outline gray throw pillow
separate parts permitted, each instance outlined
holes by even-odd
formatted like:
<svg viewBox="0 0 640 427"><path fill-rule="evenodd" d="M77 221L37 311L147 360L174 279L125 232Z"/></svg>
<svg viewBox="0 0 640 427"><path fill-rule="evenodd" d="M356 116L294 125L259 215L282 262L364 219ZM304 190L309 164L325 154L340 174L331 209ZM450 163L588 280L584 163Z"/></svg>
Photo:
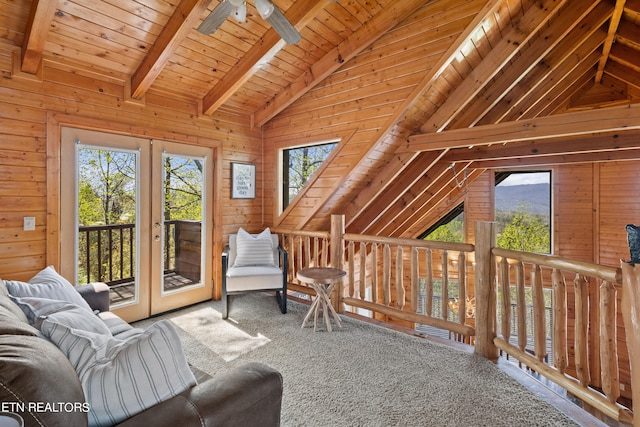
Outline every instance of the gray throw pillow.
<svg viewBox="0 0 640 427"><path fill-rule="evenodd" d="M59 275L53 267L49 266L30 279L28 283L19 281L9 280L5 280L5 284L10 295L16 297L33 297L70 302L91 312L92 311L89 305L75 289L72 284L63 277Z"/></svg>
<svg viewBox="0 0 640 427"><path fill-rule="evenodd" d="M119 340L113 337L72 328L47 318L42 321L41 330L68 358L78 373L87 401L90 405L89 426L109 426L117 424L138 413L170 398L194 386L196 382L184 355L179 337L171 322L164 320L155 323L143 332L126 340Z"/></svg>

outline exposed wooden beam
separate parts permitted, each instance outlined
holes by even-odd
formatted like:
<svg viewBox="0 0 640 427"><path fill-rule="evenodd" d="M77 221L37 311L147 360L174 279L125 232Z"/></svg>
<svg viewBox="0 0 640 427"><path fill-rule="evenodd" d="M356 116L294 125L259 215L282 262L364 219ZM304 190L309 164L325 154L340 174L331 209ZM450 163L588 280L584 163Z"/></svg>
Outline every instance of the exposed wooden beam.
<svg viewBox="0 0 640 427"><path fill-rule="evenodd" d="M490 54L483 60L447 98L446 102L421 126L422 133L442 131L453 121L458 114L464 110L486 84L497 75L500 71L527 43L551 18L554 14L566 1L545 0L540 6L530 7L516 25L511 25L492 50ZM463 50L463 44L459 48Z"/></svg>
<svg viewBox="0 0 640 427"><path fill-rule="evenodd" d="M615 40L615 37L624 11L624 7L626 0L616 0L615 7L610 19L609 27L607 37L603 46L603 51L597 69L595 77L595 83L600 83L609 55L612 46Z"/></svg>
<svg viewBox="0 0 640 427"><path fill-rule="evenodd" d="M426 0L406 0L392 4L384 8L355 32L316 62L284 90L254 114L254 122L256 126L260 127L298 99L339 68L347 61L354 57L374 42L424 4Z"/></svg>
<svg viewBox="0 0 640 427"><path fill-rule="evenodd" d="M203 114L212 114L232 96L237 90L257 72L260 63L267 62L281 50L286 44L272 27L264 35L223 78L220 82L203 97ZM333 0L319 0L317 1L299 1L293 4L286 14L288 20L299 30L303 28L328 4Z"/></svg>
<svg viewBox="0 0 640 427"><path fill-rule="evenodd" d="M478 126L471 128L456 129L444 132L415 135L408 138L406 144L397 152L417 152L450 148L474 147L478 145L497 144L520 141L548 139L608 132L618 132L622 131L640 129L640 104L633 104L627 106L577 112L492 125Z"/></svg>
<svg viewBox="0 0 640 427"><path fill-rule="evenodd" d="M21 71L32 74L36 74L42 61L42 55L47 37L49 31L57 8L58 0L34 0L31 6L30 16L28 20L22 47L22 60Z"/></svg>
<svg viewBox="0 0 640 427"><path fill-rule="evenodd" d="M473 168L487 169L504 168L532 167L583 163L594 163L614 161L636 160L640 159L640 149L629 149L631 150L612 151L593 153L581 153L523 158L496 160L480 160L472 163Z"/></svg>
<svg viewBox="0 0 640 427"><path fill-rule="evenodd" d="M211 0L182 0L177 7L146 56L131 77L131 98L140 99L150 87L178 48L201 17Z"/></svg>
<svg viewBox="0 0 640 427"><path fill-rule="evenodd" d="M589 135L577 137L545 140L535 140L516 142L506 144L486 145L451 150L447 155L443 157L443 162L450 163L474 161L478 159L485 161L503 160L536 157L544 157L591 153L597 156L612 151L626 151L640 149L640 132L636 131Z"/></svg>

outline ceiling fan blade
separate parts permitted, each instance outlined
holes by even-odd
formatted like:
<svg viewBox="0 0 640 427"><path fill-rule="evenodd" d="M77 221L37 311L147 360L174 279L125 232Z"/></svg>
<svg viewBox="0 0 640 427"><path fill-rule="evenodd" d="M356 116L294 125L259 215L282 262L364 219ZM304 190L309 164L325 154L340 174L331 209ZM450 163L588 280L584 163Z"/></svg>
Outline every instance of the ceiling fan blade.
<svg viewBox="0 0 640 427"><path fill-rule="evenodd" d="M295 27L291 24L280 10L276 7L275 7L272 14L265 19L272 25L272 26L276 31L282 38L286 42L290 44L295 44L301 40L301 36Z"/></svg>
<svg viewBox="0 0 640 427"><path fill-rule="evenodd" d="M233 9L233 5L227 0L223 0L215 7L209 16L206 17L196 30L203 34L211 34L215 32L222 24L231 13Z"/></svg>

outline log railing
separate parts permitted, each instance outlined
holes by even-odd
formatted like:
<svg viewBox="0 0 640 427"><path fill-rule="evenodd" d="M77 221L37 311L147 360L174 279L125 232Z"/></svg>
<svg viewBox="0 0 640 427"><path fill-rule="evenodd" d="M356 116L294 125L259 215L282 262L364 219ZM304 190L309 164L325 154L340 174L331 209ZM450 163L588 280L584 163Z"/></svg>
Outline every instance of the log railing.
<svg viewBox="0 0 640 427"><path fill-rule="evenodd" d="M623 263L622 269L553 256L519 252L496 248L494 223L477 223L475 233L476 244L457 244L344 233L344 217L334 214L330 232L310 232L274 228L289 254L289 290L313 296L313 290L296 280L296 270L313 266L331 266L347 270L347 277L331 298L337 311L368 311L372 317L385 321L417 323L447 330L475 345L475 352L491 360L497 360L501 352L540 374L611 418L640 427L640 418L619 402L620 392L617 331L625 325L634 398L640 394L640 320L640 269ZM544 293L550 290L553 298L553 322L548 326ZM621 306L626 325L618 320L617 293L623 288ZM431 300L441 300L438 315L432 317ZM457 304L455 321L450 320L454 300ZM553 354L547 354L547 343L552 340ZM474 311L467 303L475 299ZM533 341L533 351L526 346ZM433 298L436 291L442 298ZM421 299L427 303L420 307Z"/></svg>
<svg viewBox="0 0 640 427"><path fill-rule="evenodd" d="M627 410L616 403L620 396L616 312L616 285L621 283L620 269L579 262L568 263L559 257L541 255L494 248L492 252L495 258L498 282L497 308L502 314L493 342L495 346L563 388L613 418L630 423L631 417ZM553 355L547 355L547 333L544 319L545 307L543 293L544 288L551 288L553 300L553 320L552 328ZM527 293L532 296L533 307L534 355L524 352L527 342L525 297ZM599 331L599 342L590 347L589 319L591 310L599 313L596 327ZM598 369L592 369L587 358L590 348L600 348ZM516 337L511 336L512 321L510 313L513 301L516 307ZM574 312L574 327L570 336L567 326L569 312ZM588 290L593 286L599 286L599 298L593 298ZM569 348L573 348L573 370L569 371ZM591 384L601 384L601 390L592 389ZM572 307L567 303L574 300ZM549 356L550 363L544 363Z"/></svg>

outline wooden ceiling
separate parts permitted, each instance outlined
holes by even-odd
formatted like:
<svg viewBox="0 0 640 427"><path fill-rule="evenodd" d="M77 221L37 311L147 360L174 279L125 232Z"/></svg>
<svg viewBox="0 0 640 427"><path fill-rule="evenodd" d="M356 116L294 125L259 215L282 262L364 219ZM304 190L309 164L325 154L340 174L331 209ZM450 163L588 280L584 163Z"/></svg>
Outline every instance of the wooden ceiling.
<svg viewBox="0 0 640 427"><path fill-rule="evenodd" d="M375 234L415 236L462 196L457 181L475 178L483 168L545 164L635 156L640 147L626 123L590 127L580 132L569 131L563 122L544 122L545 118L567 113L579 124L583 113L599 108L602 112L593 118L594 123L638 113L621 107L636 104L640 98L640 0L538 0L500 0L457 2L454 9L447 0L272 0L303 35L298 45L286 45L266 21L262 20L249 0L247 22L242 24L228 18L213 35L203 35L194 30L220 1L214 0L0 0L0 38L22 48L21 71L37 75L43 61L124 84L132 101L154 93L179 100L197 100L203 115L210 115L221 109L251 116L254 127L264 126L403 22L426 20L433 11L453 23L466 22L453 36L443 37L442 53L421 71L422 77L371 140L367 150L342 173L322 199L295 227L325 228L328 213L346 213L350 231ZM526 136L507 143L500 132L480 143L452 142L445 137L453 131L474 128L488 135L501 124L507 132L522 133L523 125L543 127L557 124L561 129L539 138ZM411 34L396 33L390 43L416 43ZM554 143L566 136L577 138L571 143ZM321 172L336 177L328 167ZM618 153L619 144L624 144L624 154Z"/></svg>

